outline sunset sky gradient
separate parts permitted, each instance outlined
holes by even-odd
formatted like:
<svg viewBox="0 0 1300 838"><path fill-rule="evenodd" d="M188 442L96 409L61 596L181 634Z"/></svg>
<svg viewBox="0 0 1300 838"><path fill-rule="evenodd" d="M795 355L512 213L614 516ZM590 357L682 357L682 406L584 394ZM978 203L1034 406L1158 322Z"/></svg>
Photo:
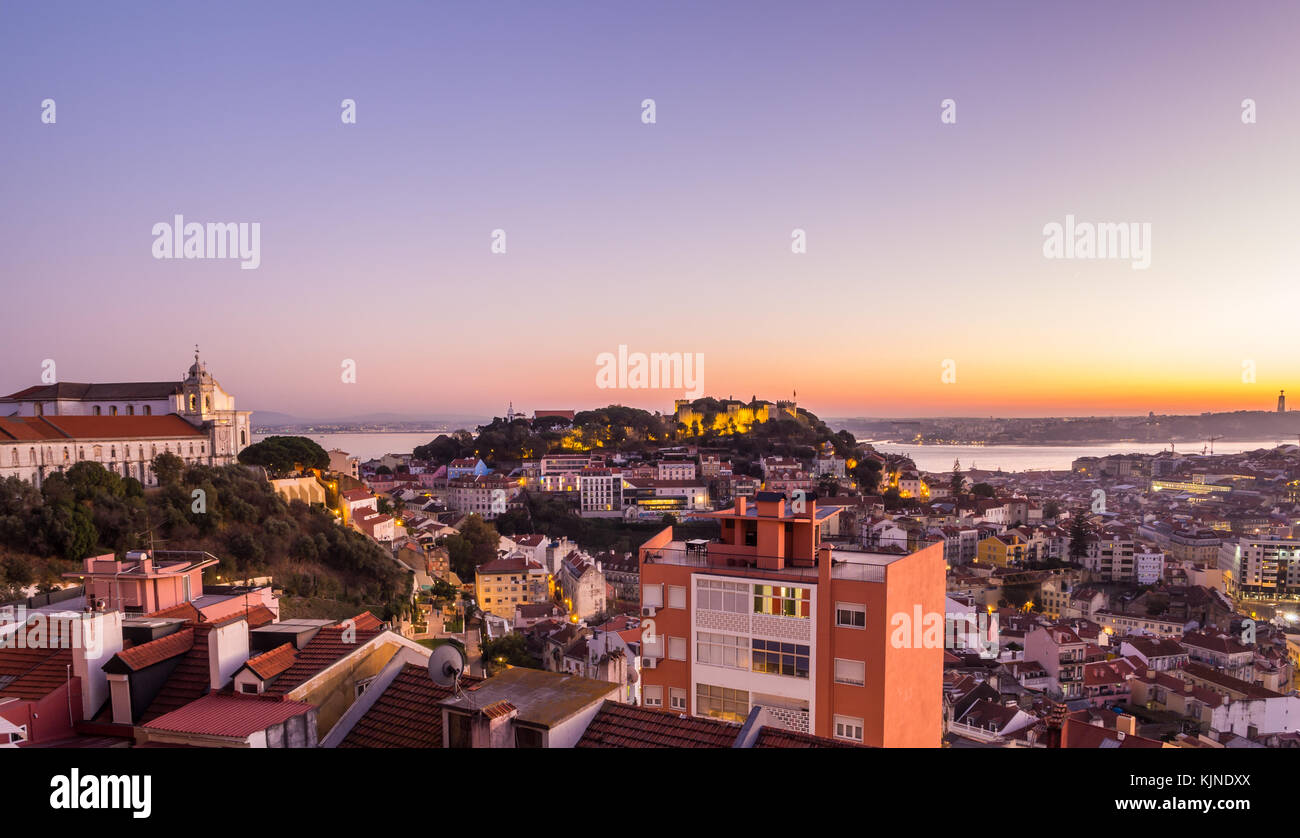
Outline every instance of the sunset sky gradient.
<svg viewBox="0 0 1300 838"><path fill-rule="evenodd" d="M597 390L595 357L625 344L634 352L703 352L707 393L784 399L797 388L800 403L822 416L1135 414L1272 408L1278 389L1300 388L1296 337L1300 120L1300 6L1288 3L775 3L344 3L99 4L51 2L0 5L0 142L5 170L0 215L0 271L5 289L0 392L36 384L46 357L72 382L179 379L197 342L211 370L242 407L321 417L373 412L480 413L625 404L667 411L680 392ZM155 261L150 228L179 212L194 221L260 221L261 268L242 271L236 261ZM1043 226L1066 218L1152 224L1152 267L1133 271L1126 261L1052 261L1042 257ZM808 254L790 253L791 229L807 230ZM939 123L942 99L957 100L957 125ZM489 253L492 229L508 232L508 254ZM340 123L342 99L357 100L357 125ZM640 102L655 98L658 124L642 125ZM57 124L40 123L42 99L57 100ZM1241 100L1257 100L1258 124L1242 124ZM340 382L340 363L356 360L357 384ZM941 384L942 360L956 361L957 383ZM1256 384L1242 383L1242 361L1255 361Z"/></svg>

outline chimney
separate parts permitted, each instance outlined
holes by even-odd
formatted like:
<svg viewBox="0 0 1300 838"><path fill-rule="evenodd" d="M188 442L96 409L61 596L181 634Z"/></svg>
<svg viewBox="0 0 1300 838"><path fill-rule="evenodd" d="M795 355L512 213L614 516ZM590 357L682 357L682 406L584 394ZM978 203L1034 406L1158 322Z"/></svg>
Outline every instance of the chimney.
<svg viewBox="0 0 1300 838"><path fill-rule="evenodd" d="M68 616L65 625L71 632L73 658L72 673L81 680L82 715L86 719L92 718L109 698L110 692L106 674L102 670L103 665L123 648L123 634L122 629L123 613L119 611L100 611L91 613L80 613Z"/></svg>
<svg viewBox="0 0 1300 838"><path fill-rule="evenodd" d="M208 642L210 677L210 686L213 691L222 689L232 678L236 670L249 659L249 633L248 624L245 619L236 619L224 624L211 626L208 636Z"/></svg>
<svg viewBox="0 0 1300 838"><path fill-rule="evenodd" d="M1129 714L1119 714L1116 718L1116 730L1122 734L1128 736L1132 736L1136 735L1136 717Z"/></svg>
<svg viewBox="0 0 1300 838"><path fill-rule="evenodd" d="M744 516L747 512L747 498L742 496L735 499L735 515Z"/></svg>

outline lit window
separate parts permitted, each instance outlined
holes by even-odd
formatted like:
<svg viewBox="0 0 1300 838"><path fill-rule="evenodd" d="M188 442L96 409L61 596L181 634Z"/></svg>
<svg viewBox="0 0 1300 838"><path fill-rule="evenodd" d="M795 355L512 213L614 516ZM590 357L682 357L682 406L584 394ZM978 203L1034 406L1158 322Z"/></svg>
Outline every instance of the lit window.
<svg viewBox="0 0 1300 838"><path fill-rule="evenodd" d="M753 585L754 613L805 619L810 618L810 590L805 588L765 585Z"/></svg>
<svg viewBox="0 0 1300 838"><path fill-rule="evenodd" d="M805 645L758 639L752 640L752 668L754 672L782 675L801 678L809 678L809 646Z"/></svg>
<svg viewBox="0 0 1300 838"><path fill-rule="evenodd" d="M697 687L696 715L713 717L736 722L743 722L749 714L749 692L742 690L737 690L700 683Z"/></svg>

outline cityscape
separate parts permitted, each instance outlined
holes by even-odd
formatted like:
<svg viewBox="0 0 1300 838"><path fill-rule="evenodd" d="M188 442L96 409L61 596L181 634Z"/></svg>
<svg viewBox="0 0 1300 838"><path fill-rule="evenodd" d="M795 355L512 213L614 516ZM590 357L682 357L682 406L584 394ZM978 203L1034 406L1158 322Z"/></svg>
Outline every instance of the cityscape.
<svg viewBox="0 0 1300 838"><path fill-rule="evenodd" d="M410 760L465 808L471 791L440 779L468 769L532 768L517 749L571 753L575 770L639 765L594 750L663 751L654 765L674 770L681 750L798 749L824 767L973 771L984 750L1032 750L1045 760L1110 749L1202 752L1087 762L1098 809L1217 814L1276 806L1285 772L1231 773L1230 749L1261 758L1300 747L1300 401L1300 364L1277 317L1293 294L1295 144L1300 128L1296 8L1281 3L1134 5L1124 23L1029 4L666 4L652 8L506 2L491 10L392 0L379 16L351 3L218 7L48 5L0 7L0 73L13 82L0 110L11 177L0 211L6 320L0 345L0 749L24 751L49 811L115 809L158 822L191 802L153 750L214 755L259 748L313 756L283 788L308 795L312 773L350 770L335 750L388 751L356 795L379 796ZM1025 797L1058 794L1049 771L1022 770Z"/></svg>

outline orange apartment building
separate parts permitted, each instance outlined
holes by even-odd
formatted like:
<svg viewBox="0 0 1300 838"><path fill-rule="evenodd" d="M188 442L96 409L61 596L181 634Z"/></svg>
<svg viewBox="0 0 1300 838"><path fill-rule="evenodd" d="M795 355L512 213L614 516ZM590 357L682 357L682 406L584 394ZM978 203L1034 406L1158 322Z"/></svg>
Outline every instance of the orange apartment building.
<svg viewBox="0 0 1300 838"><path fill-rule="evenodd" d="M754 502L738 497L732 509L708 514L720 521L721 542L675 541L670 526L642 545L639 553L643 624L642 704L679 713L743 721L753 706L762 706L788 729L884 747L940 747L942 732L942 643L923 643L921 629L910 624L923 614L943 616L945 605L945 567L942 542L905 556L834 548L820 541L823 527L840 508L818 509L812 494L796 514L783 493L759 492Z"/></svg>

